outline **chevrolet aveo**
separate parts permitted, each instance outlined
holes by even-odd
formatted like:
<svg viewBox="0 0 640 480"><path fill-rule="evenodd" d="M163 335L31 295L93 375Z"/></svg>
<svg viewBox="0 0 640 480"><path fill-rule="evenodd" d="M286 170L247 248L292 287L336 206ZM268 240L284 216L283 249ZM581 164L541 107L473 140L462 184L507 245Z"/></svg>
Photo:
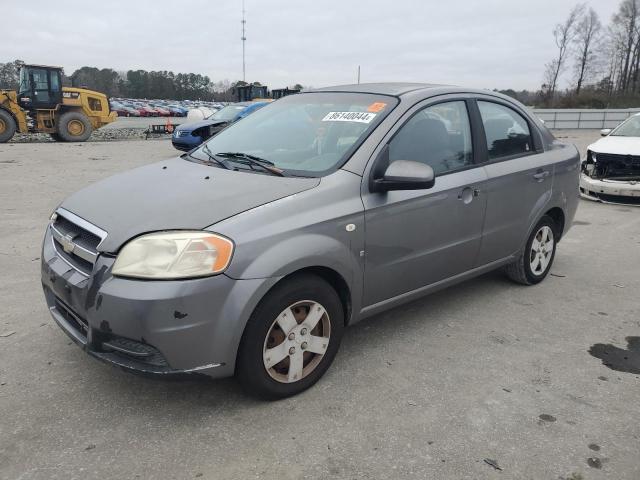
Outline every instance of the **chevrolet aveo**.
<svg viewBox="0 0 640 480"><path fill-rule="evenodd" d="M570 227L578 202L579 155L575 147L556 141L546 128L521 105L507 97L487 91L418 84L373 84L327 88L282 98L229 127L188 155L151 164L98 182L69 197L53 213L45 235L42 258L42 283L49 310L60 327L90 355L129 370L166 375L198 372L215 378L235 375L248 392L267 399L294 395L313 385L328 369L338 350L345 326L436 290L500 267L519 284L533 285L543 280L550 270L558 242Z"/></svg>

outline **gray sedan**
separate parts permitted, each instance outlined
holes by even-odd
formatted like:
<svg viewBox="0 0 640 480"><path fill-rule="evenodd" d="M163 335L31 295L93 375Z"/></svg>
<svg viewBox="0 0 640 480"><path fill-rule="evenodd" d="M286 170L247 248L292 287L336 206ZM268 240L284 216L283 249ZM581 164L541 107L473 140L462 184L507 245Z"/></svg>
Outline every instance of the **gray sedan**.
<svg viewBox="0 0 640 480"><path fill-rule="evenodd" d="M299 393L319 380L335 358L345 326L439 289L498 268L520 284L533 285L543 280L550 270L558 242L570 227L578 202L579 155L575 147L560 142L518 102L493 92L419 84L371 84L326 88L283 98L225 129L196 150L175 159L151 164L98 182L69 197L54 212L45 234L42 258L42 285L51 314L60 327L92 356L128 370L162 375L198 373L214 377L236 376L249 393L265 398L279 398Z"/></svg>

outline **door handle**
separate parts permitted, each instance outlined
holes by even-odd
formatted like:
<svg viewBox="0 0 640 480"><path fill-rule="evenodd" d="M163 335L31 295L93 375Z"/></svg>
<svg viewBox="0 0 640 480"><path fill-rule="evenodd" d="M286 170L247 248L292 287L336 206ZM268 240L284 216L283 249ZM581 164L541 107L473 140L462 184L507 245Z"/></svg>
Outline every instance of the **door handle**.
<svg viewBox="0 0 640 480"><path fill-rule="evenodd" d="M465 187L458 195L458 199L463 201L466 204L470 204L474 197L478 197L480 193L480 190L474 187Z"/></svg>
<svg viewBox="0 0 640 480"><path fill-rule="evenodd" d="M534 174L533 173L533 177L536 181L541 182L547 177L550 175L550 172L545 170L541 171L539 171Z"/></svg>

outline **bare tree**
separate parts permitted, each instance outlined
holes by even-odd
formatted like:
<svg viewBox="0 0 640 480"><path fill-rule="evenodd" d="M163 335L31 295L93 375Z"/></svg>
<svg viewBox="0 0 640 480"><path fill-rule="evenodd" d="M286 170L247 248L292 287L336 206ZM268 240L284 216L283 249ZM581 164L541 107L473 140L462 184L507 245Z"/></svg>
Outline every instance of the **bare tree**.
<svg viewBox="0 0 640 480"><path fill-rule="evenodd" d="M628 91L632 85L632 79L634 76L634 69L638 63L634 56L638 54L638 43L640 39L638 28L640 9L639 0L623 0L620 5L619 10L613 17L611 27L616 48L620 51L622 58L622 63L617 86L619 91Z"/></svg>
<svg viewBox="0 0 640 480"><path fill-rule="evenodd" d="M576 59L575 71L576 85L576 95L578 95L585 81L592 72L595 63L598 41L600 37L602 26L598 16L593 8L589 8L576 25L576 34L574 39Z"/></svg>
<svg viewBox="0 0 640 480"><path fill-rule="evenodd" d="M553 33L558 51L557 57L546 65L544 82L547 87L547 94L552 101L557 88L559 77L564 68L569 48L576 34L576 25L581 17L585 9L585 4L580 3L574 6L565 21L556 25L553 31Z"/></svg>

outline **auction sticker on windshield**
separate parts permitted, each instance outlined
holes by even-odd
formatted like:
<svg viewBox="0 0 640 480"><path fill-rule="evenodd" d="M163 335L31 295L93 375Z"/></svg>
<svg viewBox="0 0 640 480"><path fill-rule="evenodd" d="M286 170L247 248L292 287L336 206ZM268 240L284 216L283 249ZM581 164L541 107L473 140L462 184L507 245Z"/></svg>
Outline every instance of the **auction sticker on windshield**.
<svg viewBox="0 0 640 480"><path fill-rule="evenodd" d="M324 122L334 121L341 122L348 122L369 123L376 117L376 113L360 112L330 112L321 120Z"/></svg>

